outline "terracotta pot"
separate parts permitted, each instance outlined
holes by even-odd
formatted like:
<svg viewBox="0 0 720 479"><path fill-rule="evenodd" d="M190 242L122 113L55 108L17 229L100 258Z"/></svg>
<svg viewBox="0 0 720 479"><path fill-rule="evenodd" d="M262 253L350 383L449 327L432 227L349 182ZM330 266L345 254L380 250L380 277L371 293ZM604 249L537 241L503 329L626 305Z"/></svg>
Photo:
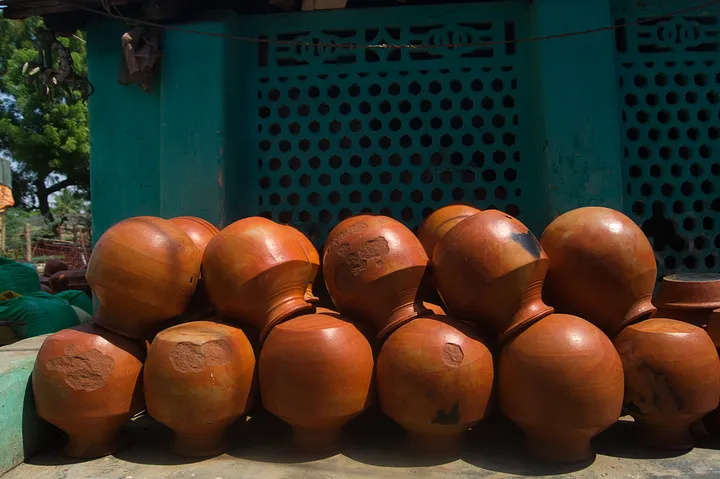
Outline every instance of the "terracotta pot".
<svg viewBox="0 0 720 479"><path fill-rule="evenodd" d="M203 258L203 276L210 301L219 315L238 321L245 321L260 329L260 341L264 340L273 326L293 316L314 311L314 307L304 299L312 267L305 251L287 227L261 217L250 217L238 221L226 227L209 243Z"/></svg>
<svg viewBox="0 0 720 479"><path fill-rule="evenodd" d="M294 318L275 326L268 336L261 350L259 361L259 377L263 407L292 426L296 447L301 450L317 452L335 449L339 444L339 433L341 427L368 407L372 400L373 354L367 340L350 322L326 315L312 314Z"/></svg>
<svg viewBox="0 0 720 479"><path fill-rule="evenodd" d="M59 292L66 291L69 286L69 279L67 275L67 270L57 272L50 276L49 281L50 285L54 291Z"/></svg>
<svg viewBox="0 0 720 479"><path fill-rule="evenodd" d="M418 452L429 453L445 452L456 449L466 430L485 416L491 396L494 373L492 355L486 346L469 332L465 326L444 316L430 316L416 319L402 326L390 335L382 347L377 362L378 394L382 411L408 431L411 448Z"/></svg>
<svg viewBox="0 0 720 479"><path fill-rule="evenodd" d="M168 220L152 217L135 217L120 222L111 227L98 240L89 261L86 278L99 302L102 313L95 316L95 321L105 327L126 336L141 339L149 338L160 329L165 321L182 313L189 302L196 288L200 270L201 254L191 239L177 226Z"/></svg>
<svg viewBox="0 0 720 479"><path fill-rule="evenodd" d="M320 260L318 252L310 240L300 231L290 226L286 226L298 242L306 254L307 258L311 265L311 271L308 279L306 291L304 296L306 301L313 304L318 302L321 300L313 294L313 284L320 266Z"/></svg>
<svg viewBox="0 0 720 479"><path fill-rule="evenodd" d="M82 458L101 457L115 452L121 447L117 435L124 424L144 407L141 376L146 351L141 342L136 342L90 323L59 331L46 338L38 353L32 377L34 399L39 416L67 433L70 439L64 451L68 456Z"/></svg>
<svg viewBox="0 0 720 479"><path fill-rule="evenodd" d="M222 453L226 449L225 434L230 425L249 409L252 402L251 393L255 368L255 358L253 350L243 331L231 326L205 321L201 321L175 326L160 332L153 341L149 349L144 374L145 397L149 414L175 432L174 452L186 456L208 456Z"/></svg>
<svg viewBox="0 0 720 479"><path fill-rule="evenodd" d="M658 309L656 316L684 321L702 327L706 326L711 311L720 307L720 274L708 273L684 273L665 276L660 283L653 302Z"/></svg>
<svg viewBox="0 0 720 479"><path fill-rule="evenodd" d="M442 237L435 247L433 271L436 285L449 313L454 317L478 322L503 341L554 310L541 300L541 290L548 264L547 257L534 236L521 222L511 216L496 210L487 210L472 216L459 223Z"/></svg>
<svg viewBox="0 0 720 479"><path fill-rule="evenodd" d="M623 373L621 361L611 342L597 327L578 317L561 314L552 314L535 323L505 344L500 354L498 370L498 382L500 406L505 415L524 430L530 451L538 459L557 462L577 462L592 458L591 438L615 423L620 415L623 397Z"/></svg>
<svg viewBox="0 0 720 479"><path fill-rule="evenodd" d="M544 298L560 312L578 315L598 326L611 337L629 323L651 317L656 311L650 300L654 288L657 272L653 249L641 229L626 216L615 210L599 207L587 207L573 210L558 217L547 227L541 238L540 243L550 259L550 264L544 290Z"/></svg>
<svg viewBox="0 0 720 479"><path fill-rule="evenodd" d="M69 269L68 265L62 261L55 259L49 259L45 264L44 272L43 274L47 276L51 276L58 272L65 271Z"/></svg>
<svg viewBox="0 0 720 479"><path fill-rule="evenodd" d="M48 286L45 284L41 284L41 291L45 292L49 294L55 294L54 290L53 290Z"/></svg>
<svg viewBox="0 0 720 479"><path fill-rule="evenodd" d="M436 244L449 230L460 222L469 217L480 212L481 210L471 206L462 204L450 205L440 208L427 217L420 226L418 230L417 235L431 261L432 261L434 248Z"/></svg>
<svg viewBox="0 0 720 479"><path fill-rule="evenodd" d="M168 220L181 228L190 238L199 250L202 258L202 256L209 241L220 231L213 224L201 218L189 216L180 216Z"/></svg>
<svg viewBox="0 0 720 479"><path fill-rule="evenodd" d="M422 305L421 300L427 279L428 258L419 241L403 224L384 216L361 215L344 220L331 231L326 242L323 260L323 274L328 291L339 312L349 318L370 323L377 332L377 337L381 339L403 324L419 316L433 313Z"/></svg>
<svg viewBox="0 0 720 479"><path fill-rule="evenodd" d="M707 334L700 328L683 322L661 318L655 318L628 326L619 333L614 342L622 360L625 373L625 392L624 409L634 417L644 440L648 445L662 449L682 450L693 447L694 441L690 431L690 426L717 407L720 399L720 362L715 346Z"/></svg>

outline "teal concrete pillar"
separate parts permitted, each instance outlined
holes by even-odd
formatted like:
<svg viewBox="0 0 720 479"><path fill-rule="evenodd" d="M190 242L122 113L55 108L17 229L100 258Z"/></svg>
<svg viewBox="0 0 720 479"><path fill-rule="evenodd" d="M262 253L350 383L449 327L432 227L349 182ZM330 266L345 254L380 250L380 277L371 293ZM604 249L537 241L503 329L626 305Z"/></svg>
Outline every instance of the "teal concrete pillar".
<svg viewBox="0 0 720 479"><path fill-rule="evenodd" d="M618 131L617 79L615 71L614 44L612 30L595 33L547 40L532 44L532 69L536 74L536 89L535 93L536 119L535 150L540 158L540 179L547 192L542 228L560 214L580 206L599 205L622 210L622 184L621 151ZM534 36L545 36L609 26L613 24L609 0L591 0L584 2L569 0L537 0L532 5L531 20L534 25Z"/></svg>
<svg viewBox="0 0 720 479"><path fill-rule="evenodd" d="M116 82L121 56L121 34L133 27L111 20L99 20L88 27L88 63L90 79L96 88L89 102L91 141L91 185L95 240L114 223L130 216L153 215L168 218L180 215L199 216L219 226L225 225L225 167L228 157L237 154L233 149L237 133L228 126L228 89L232 87L233 77L227 73L236 69L241 59L231 53L233 40L214 36L193 34L169 30L164 33L163 52L154 89L146 94L136 85L122 86ZM189 29L213 33L230 34L234 30L235 14L219 12L210 17L182 26Z"/></svg>
<svg viewBox="0 0 720 479"><path fill-rule="evenodd" d="M94 241L112 224L128 217L140 215L160 215L160 170L159 166L160 104L161 93L156 89L149 95L136 86L125 87L117 82L121 51L121 36L128 26L121 22L103 20L89 24L87 30L87 49L89 78L96 89L89 100L89 115L91 150L91 186Z"/></svg>

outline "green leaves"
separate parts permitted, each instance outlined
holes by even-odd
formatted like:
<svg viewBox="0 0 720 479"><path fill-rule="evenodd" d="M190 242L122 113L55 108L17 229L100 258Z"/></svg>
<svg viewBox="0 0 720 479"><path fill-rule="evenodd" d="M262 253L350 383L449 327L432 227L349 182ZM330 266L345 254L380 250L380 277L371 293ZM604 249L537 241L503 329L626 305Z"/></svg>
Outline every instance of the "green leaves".
<svg viewBox="0 0 720 479"><path fill-rule="evenodd" d="M17 169L24 171L17 180L29 182L24 186L27 194L36 195L43 214L50 215L47 196L42 186L49 177L65 177L69 183L85 191L89 190L89 136L87 102L82 99L82 93L57 82L53 82L54 75L46 69L48 63L43 61L37 41L43 35L38 35L39 29L44 28L41 18L32 17L22 21L5 19L0 12L0 148L19 164ZM84 33L79 33L76 37L60 38L59 42L69 49L75 72L81 76L87 73ZM54 52L50 68L60 69L56 48L50 48Z"/></svg>

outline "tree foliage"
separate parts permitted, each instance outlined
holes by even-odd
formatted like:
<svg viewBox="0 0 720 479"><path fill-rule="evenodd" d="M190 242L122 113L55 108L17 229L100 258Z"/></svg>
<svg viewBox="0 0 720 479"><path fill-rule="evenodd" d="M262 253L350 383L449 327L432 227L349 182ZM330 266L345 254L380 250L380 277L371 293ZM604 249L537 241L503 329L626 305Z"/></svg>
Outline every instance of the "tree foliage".
<svg viewBox="0 0 720 479"><path fill-rule="evenodd" d="M46 218L53 220L49 196L71 186L81 193L87 196L89 192L89 137L87 103L81 91L70 86L50 84L50 89L38 81L40 68L34 67L42 56L43 50L41 39L45 32L42 20L36 17L22 21L5 19L0 12L0 149L5 150L15 162L13 186L17 205L31 208L37 206ZM85 45L82 35L57 39L71 54L72 66L76 72L84 74L86 70ZM62 68L59 58L53 58L54 67Z"/></svg>

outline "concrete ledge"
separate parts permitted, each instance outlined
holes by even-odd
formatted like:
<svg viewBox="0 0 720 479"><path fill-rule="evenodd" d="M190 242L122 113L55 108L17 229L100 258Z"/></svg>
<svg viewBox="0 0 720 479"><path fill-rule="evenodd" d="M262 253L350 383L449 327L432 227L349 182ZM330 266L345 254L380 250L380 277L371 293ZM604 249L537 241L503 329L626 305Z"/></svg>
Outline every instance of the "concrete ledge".
<svg viewBox="0 0 720 479"><path fill-rule="evenodd" d="M37 416L34 404L30 379L38 351L47 336L45 335L20 341L11 345L0 347L0 476L18 465L27 458L41 450L49 439L56 436L58 430Z"/></svg>

